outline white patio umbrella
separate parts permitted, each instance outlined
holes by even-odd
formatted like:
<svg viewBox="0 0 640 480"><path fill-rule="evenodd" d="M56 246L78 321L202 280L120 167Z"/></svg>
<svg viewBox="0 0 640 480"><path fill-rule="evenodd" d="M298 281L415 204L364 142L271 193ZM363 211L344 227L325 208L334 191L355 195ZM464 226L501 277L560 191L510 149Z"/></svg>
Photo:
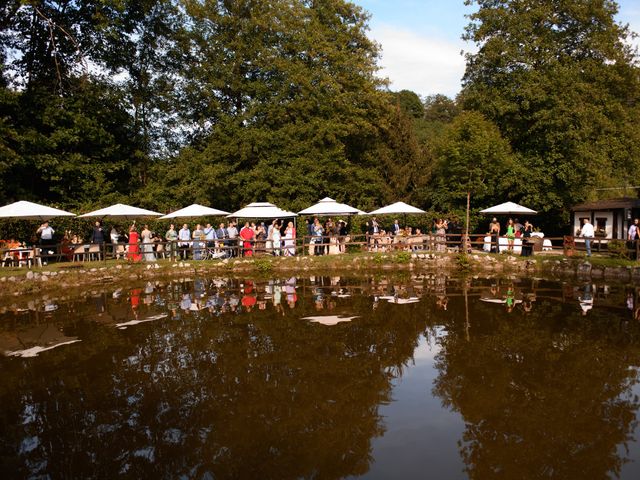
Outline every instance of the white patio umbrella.
<svg viewBox="0 0 640 480"><path fill-rule="evenodd" d="M51 218L65 216L75 216L75 214L62 210L26 201L19 201L0 208L0 218L15 218L34 219L42 221L47 220Z"/></svg>
<svg viewBox="0 0 640 480"><path fill-rule="evenodd" d="M362 213L362 211L343 203L339 203L329 197L325 197L317 203L305 209L298 212L299 215L356 215Z"/></svg>
<svg viewBox="0 0 640 480"><path fill-rule="evenodd" d="M425 213L425 211L407 204L403 202L397 202L390 205L380 208L369 213L369 215L399 214L421 214Z"/></svg>
<svg viewBox="0 0 640 480"><path fill-rule="evenodd" d="M528 208L520 205L513 202L507 202L500 204L480 211L480 213L489 214L501 215L502 214L509 214L530 215L537 214L537 211Z"/></svg>
<svg viewBox="0 0 640 480"><path fill-rule="evenodd" d="M111 206L84 214L79 216L80 218L97 217L101 218L108 217L111 219L119 219L130 220L144 217L161 216L163 215L160 213L144 209L123 204L116 204Z"/></svg>
<svg viewBox="0 0 640 480"><path fill-rule="evenodd" d="M185 218L194 218L214 216L220 216L227 215L230 213L224 211L209 207L204 206L197 204L193 204L189 206L160 217L160 219Z"/></svg>
<svg viewBox="0 0 640 480"><path fill-rule="evenodd" d="M403 214L403 223L407 224L406 223L406 214L422 214L426 212L416 207L410 205L403 202L396 202L392 204L381 208L368 213L370 215Z"/></svg>
<svg viewBox="0 0 640 480"><path fill-rule="evenodd" d="M227 215L227 218L244 218L259 219L282 218L297 217L296 213L283 210L268 202L254 202L235 212Z"/></svg>

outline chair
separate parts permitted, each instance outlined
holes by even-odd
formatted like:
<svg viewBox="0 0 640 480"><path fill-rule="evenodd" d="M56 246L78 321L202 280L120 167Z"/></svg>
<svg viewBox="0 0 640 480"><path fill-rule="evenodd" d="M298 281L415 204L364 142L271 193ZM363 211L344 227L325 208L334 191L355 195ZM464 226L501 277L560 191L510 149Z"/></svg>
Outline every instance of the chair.
<svg viewBox="0 0 640 480"><path fill-rule="evenodd" d="M77 258L81 259L79 260L84 262L86 258L85 248L84 245L80 245L76 247L75 247L73 251L73 260L78 262Z"/></svg>
<svg viewBox="0 0 640 480"><path fill-rule="evenodd" d="M30 269L32 264L37 266L42 267L41 250L40 248L34 247L29 252L27 259L27 265Z"/></svg>
<svg viewBox="0 0 640 480"><path fill-rule="evenodd" d="M116 259L124 258L126 254L126 245L122 244L117 244L115 248L115 255Z"/></svg>
<svg viewBox="0 0 640 480"><path fill-rule="evenodd" d="M94 260L97 256L97 260L101 260L101 256L102 254L101 249L101 245L99 244L91 244L89 247L88 251L89 259Z"/></svg>
<svg viewBox="0 0 640 480"><path fill-rule="evenodd" d="M3 267L9 267L13 266L14 262L14 257L11 252L7 250L3 253L1 263Z"/></svg>

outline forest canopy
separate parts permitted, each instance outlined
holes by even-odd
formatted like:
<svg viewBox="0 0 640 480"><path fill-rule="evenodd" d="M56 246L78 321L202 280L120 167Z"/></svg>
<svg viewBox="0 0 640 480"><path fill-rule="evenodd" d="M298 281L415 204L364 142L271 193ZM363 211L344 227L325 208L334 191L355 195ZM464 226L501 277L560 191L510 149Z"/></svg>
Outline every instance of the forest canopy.
<svg viewBox="0 0 640 480"><path fill-rule="evenodd" d="M463 35L478 48L468 56L462 91L454 100L441 95L423 98L410 91L392 92L378 74L380 47L367 37L369 14L345 0L112 0L64 1L8 0L0 9L0 205L22 198L82 211L120 200L165 212L197 201L230 211L252 201L268 200L290 210L300 210L327 195L366 210L400 199L432 211L460 217L466 205L466 191L473 190L473 211L510 199L542 211L549 226L562 227L573 203L629 192L597 189L635 185L640 159L639 99L640 83L637 52L629 46L630 30L616 21L617 6L614 1L466 0L477 7Z"/></svg>

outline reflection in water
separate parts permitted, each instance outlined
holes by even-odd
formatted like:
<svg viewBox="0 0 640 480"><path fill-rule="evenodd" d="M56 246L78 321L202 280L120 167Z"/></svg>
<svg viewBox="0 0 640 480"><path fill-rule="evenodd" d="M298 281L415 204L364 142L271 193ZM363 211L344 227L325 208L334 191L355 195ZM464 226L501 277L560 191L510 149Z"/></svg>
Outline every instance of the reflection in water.
<svg viewBox="0 0 640 480"><path fill-rule="evenodd" d="M375 460L371 442L396 426L383 419L378 409L394 400L395 381L416 382L417 391L434 391L430 399L460 414L466 426L458 448L465 472L472 478L601 478L620 473L627 458L621 446L632 444L639 404L632 391L640 364L640 325L637 321L638 290L631 287L557 284L538 280L459 279L426 275L407 277L276 279L266 281L199 278L177 282L151 282L129 289L89 292L84 299L33 299L0 307L0 350L6 353L71 341L79 342L46 351L36 358L1 358L0 469L19 478L42 475L73 478L111 477L260 478L339 478L366 474ZM438 345L434 386L408 373L420 341ZM420 402L415 402L407 414L421 416ZM582 305L590 301L586 319Z"/></svg>
<svg viewBox="0 0 640 480"><path fill-rule="evenodd" d="M608 473L619 474L626 459L619 453L618 446L632 443L639 403L631 388L637 383L640 358L637 326L630 327L627 320L603 312L587 324L580 317L583 312L566 315L564 305L545 302L536 309L534 316L530 312L513 321L485 309L475 312L470 340L452 332L440 339L441 350L435 361L440 373L433 392L442 398L444 405L460 413L465 421L466 429L460 443L460 451L470 478L608 478ZM580 302L593 301L590 284L581 289Z"/></svg>

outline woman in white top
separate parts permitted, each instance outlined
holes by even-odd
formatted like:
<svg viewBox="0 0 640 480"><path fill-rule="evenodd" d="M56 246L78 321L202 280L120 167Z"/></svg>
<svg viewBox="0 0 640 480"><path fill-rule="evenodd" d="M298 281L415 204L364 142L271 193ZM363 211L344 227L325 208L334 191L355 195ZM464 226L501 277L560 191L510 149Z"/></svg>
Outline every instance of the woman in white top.
<svg viewBox="0 0 640 480"><path fill-rule="evenodd" d="M296 252L295 245L295 229L292 222L288 222L288 224L285 230L284 241L284 256L294 256Z"/></svg>
<svg viewBox="0 0 640 480"><path fill-rule="evenodd" d="M281 234L280 230L281 226L277 223L273 225L272 230L273 252L274 255L278 256L280 255L281 239Z"/></svg>
<svg viewBox="0 0 640 480"><path fill-rule="evenodd" d="M144 228L141 233L143 257L144 261L155 261L155 255L153 251L153 234L148 227L148 225L144 225Z"/></svg>

